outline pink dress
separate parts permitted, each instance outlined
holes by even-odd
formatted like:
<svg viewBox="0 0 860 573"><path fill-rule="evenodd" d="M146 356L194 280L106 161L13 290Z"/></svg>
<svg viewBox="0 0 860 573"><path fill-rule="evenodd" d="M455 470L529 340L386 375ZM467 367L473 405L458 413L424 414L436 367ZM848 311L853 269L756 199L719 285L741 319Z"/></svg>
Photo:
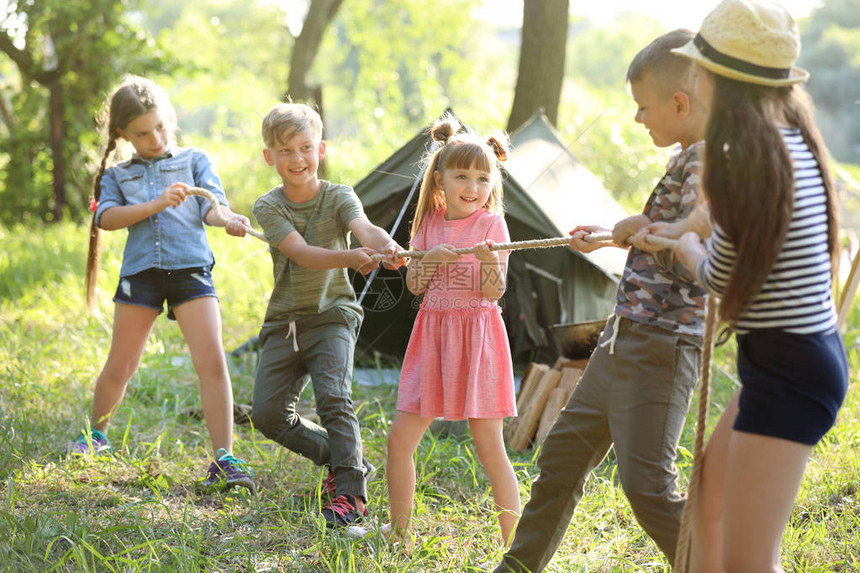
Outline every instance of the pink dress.
<svg viewBox="0 0 860 573"><path fill-rule="evenodd" d="M404 359L399 385L397 409L427 417L443 417L449 420L459 420L471 418L501 418L516 415L512 361L508 338L499 306L483 297L481 289L481 262L472 254L466 254L436 272L430 281L415 322ZM503 216L480 210L464 219L445 221L443 209L427 216L411 244L416 250L428 250L443 242L457 247L470 247L487 239L500 243L509 242L509 235ZM499 252L502 268L506 268L508 252Z"/></svg>

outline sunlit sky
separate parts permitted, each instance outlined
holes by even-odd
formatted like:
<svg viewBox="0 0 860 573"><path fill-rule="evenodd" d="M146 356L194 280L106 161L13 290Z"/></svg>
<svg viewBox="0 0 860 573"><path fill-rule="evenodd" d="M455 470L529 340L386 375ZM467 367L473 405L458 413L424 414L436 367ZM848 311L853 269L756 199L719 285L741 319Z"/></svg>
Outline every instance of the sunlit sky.
<svg viewBox="0 0 860 573"><path fill-rule="evenodd" d="M701 22L710 10L717 4L717 0L570 0L571 14L582 15L601 23L608 23L617 13L626 11L646 13L658 19L666 29L684 27L695 30L699 28ZM482 19L496 23L519 25L522 19L523 0L484 0L482 8L478 12ZM778 2L783 6L797 19L807 16L811 10L821 5L821 0L783 0Z"/></svg>

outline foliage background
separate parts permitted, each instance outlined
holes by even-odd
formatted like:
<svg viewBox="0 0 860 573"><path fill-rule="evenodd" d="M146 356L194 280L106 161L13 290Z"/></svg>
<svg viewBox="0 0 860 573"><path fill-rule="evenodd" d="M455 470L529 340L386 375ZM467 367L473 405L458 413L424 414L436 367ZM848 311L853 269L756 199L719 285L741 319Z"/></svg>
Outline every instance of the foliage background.
<svg viewBox="0 0 860 573"><path fill-rule="evenodd" d="M59 74L65 100L66 138L63 150L68 164L69 201L66 216L78 221L86 218L90 188L103 143L94 121L111 87L127 72L150 76L169 90L180 120L181 144L202 146L214 156L233 204L246 214L254 198L275 184L260 157L259 122L270 106L283 98L294 35L300 28L307 2L264 0L41 0L37 2L6 0L0 13L0 30L31 59L24 68L0 53L0 137L0 222L50 221L53 204L50 175L53 162L49 149L48 89L36 78L49 73ZM346 0L327 31L310 78L322 87L326 137L329 143L328 178L352 184L449 107L479 131L505 126L513 96L519 44L518 29L494 27L471 16L480 0L446 0L434 3L432 11L420 0ZM572 150L629 210L637 209L665 165L668 150L654 148L647 134L632 121L635 110L624 83L627 63L639 48L665 30L648 15L623 13L607 26L584 19L571 18L558 127ZM818 103L820 123L836 160L860 164L860 33L860 0L828 0L800 24L805 48L800 62L814 71L808 87Z"/></svg>

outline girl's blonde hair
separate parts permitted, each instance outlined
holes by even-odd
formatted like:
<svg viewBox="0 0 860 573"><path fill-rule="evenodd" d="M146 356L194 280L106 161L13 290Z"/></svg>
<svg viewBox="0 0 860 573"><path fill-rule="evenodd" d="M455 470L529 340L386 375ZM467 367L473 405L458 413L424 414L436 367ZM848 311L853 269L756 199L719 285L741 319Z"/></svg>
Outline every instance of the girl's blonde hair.
<svg viewBox="0 0 860 573"><path fill-rule="evenodd" d="M492 213L503 213L503 191L502 176L499 162L506 160L509 147L507 136L501 133L495 134L483 139L467 129L462 128L458 120L452 114L444 114L430 129L431 138L440 145L434 151L430 152L420 190L414 218L411 226L410 239L414 238L424 219L427 215L446 206L445 196L436 185L434 174L443 172L448 169L467 169L473 167L491 173L493 182L492 188L487 202L482 208Z"/></svg>
<svg viewBox="0 0 860 573"><path fill-rule="evenodd" d="M120 137L119 130L123 130L135 119L157 108L164 113L169 123L169 131L172 139L177 124L175 112L164 90L148 79L128 74L115 89L108 100L107 109L102 111L97 121L104 130L107 141L98 172L94 181L92 206L97 206L101 191L100 184L108 163L109 158L117 148L117 142ZM91 222L86 277L86 303L88 312L93 310L95 302L95 288L101 251L100 230L96 224L96 209L94 208Z"/></svg>

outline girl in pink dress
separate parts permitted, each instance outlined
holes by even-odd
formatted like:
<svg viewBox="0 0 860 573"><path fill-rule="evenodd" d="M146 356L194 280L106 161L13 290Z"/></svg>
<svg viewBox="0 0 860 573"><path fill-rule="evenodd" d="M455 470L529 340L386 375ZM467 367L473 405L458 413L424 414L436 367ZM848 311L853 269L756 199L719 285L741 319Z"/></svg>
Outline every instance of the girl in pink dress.
<svg viewBox="0 0 860 573"><path fill-rule="evenodd" d="M506 452L502 433L503 417L516 415L511 352L498 301L505 291L505 274L508 251L490 251L492 244L510 240L502 211L502 182L498 162L506 159L507 141L501 137L480 138L470 133L458 133L459 123L451 116L440 119L432 128L433 139L441 144L428 161L411 230L411 248L430 252L409 264L406 279L410 292L424 295L402 366L396 413L388 440L387 473L392 522L383 531L401 538L409 531L416 479L413 457L420 440L435 417L443 417L447 420L468 420L478 456L490 479L504 543L509 543L520 511L518 483ZM475 254L457 255L451 249L475 246Z"/></svg>

